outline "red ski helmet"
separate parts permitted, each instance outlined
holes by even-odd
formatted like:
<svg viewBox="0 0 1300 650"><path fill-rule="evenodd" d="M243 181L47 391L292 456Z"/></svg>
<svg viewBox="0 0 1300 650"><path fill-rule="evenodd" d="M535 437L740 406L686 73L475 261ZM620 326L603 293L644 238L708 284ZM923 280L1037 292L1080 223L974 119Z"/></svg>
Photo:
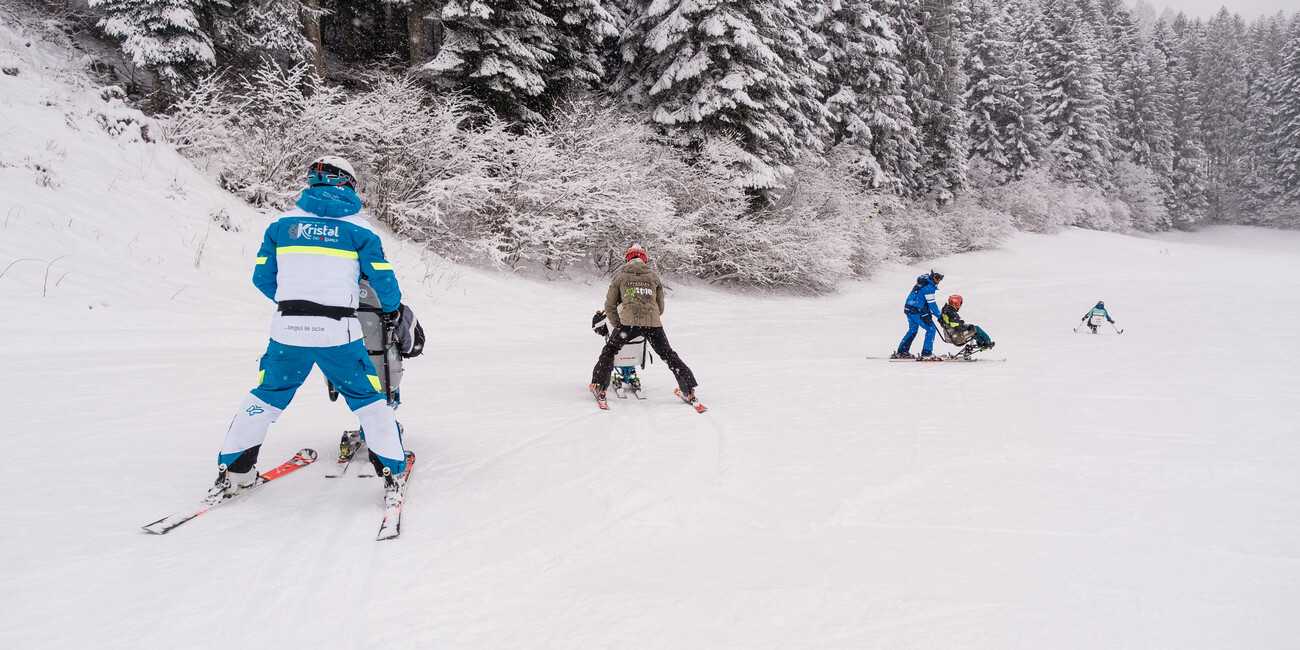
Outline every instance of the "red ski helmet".
<svg viewBox="0 0 1300 650"><path fill-rule="evenodd" d="M634 245L626 251L625 258L625 262L630 261L634 258L639 257L644 262L648 263L648 254L643 248L638 245Z"/></svg>
<svg viewBox="0 0 1300 650"><path fill-rule="evenodd" d="M949 296L948 300L948 304L952 306L955 309L960 309L962 305L963 301L962 295L954 294Z"/></svg>

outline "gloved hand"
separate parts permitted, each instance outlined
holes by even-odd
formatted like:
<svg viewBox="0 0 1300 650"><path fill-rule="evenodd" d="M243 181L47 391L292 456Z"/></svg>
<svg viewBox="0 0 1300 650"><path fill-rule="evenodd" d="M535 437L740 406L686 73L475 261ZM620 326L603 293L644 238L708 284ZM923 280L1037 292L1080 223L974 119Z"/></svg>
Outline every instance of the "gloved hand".
<svg viewBox="0 0 1300 650"><path fill-rule="evenodd" d="M396 327L400 321L402 310L405 307L399 304L398 308L392 311L381 312L381 320L386 327Z"/></svg>

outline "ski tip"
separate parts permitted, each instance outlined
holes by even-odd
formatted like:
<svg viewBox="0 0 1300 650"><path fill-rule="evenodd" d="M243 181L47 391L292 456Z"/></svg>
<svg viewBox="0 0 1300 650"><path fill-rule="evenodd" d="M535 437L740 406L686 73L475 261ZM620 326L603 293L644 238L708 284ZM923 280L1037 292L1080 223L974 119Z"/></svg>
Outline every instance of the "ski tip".
<svg viewBox="0 0 1300 650"><path fill-rule="evenodd" d="M315 461L317 458L317 453L315 450L308 448L304 448L297 451L297 456L309 462Z"/></svg>

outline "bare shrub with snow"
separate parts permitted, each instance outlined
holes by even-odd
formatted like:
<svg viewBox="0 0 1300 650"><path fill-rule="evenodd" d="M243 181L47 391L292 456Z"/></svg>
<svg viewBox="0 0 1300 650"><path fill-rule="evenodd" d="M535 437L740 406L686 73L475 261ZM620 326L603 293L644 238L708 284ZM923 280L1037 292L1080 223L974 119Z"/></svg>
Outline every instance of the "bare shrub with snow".
<svg viewBox="0 0 1300 650"><path fill-rule="evenodd" d="M721 215L705 221L706 245L702 249L701 274L711 281L817 292L829 291L844 279L867 274L883 261L894 257L884 225L874 218L879 208L877 200L854 183L851 165L833 155L826 161L806 161L795 170L776 205L766 210L733 216Z"/></svg>
<svg viewBox="0 0 1300 650"><path fill-rule="evenodd" d="M1151 178L1119 173L1117 195L1060 183L1036 170L1013 182L974 170L972 191L942 206L887 197L862 189L848 156L837 150L801 162L771 193L778 203L757 209L735 176L748 154L725 138L711 138L686 148L666 140L650 126L588 100L571 100L546 124L522 132L460 96L438 95L411 77L378 74L366 80L366 88L347 92L324 83L303 65L286 70L268 64L247 78L203 80L166 123L166 136L181 152L204 161L225 187L258 207L287 209L301 190L305 166L318 155L331 154L347 157L361 176L359 191L371 213L398 233L452 259L509 268L535 268L549 275L586 265L607 273L622 263L622 251L635 242L650 249L660 270L730 284L821 292L848 278L867 276L880 264L899 259L916 260L996 246L1016 229L1049 232L1070 225L1106 230L1159 227L1160 205L1148 202Z"/></svg>
<svg viewBox="0 0 1300 650"><path fill-rule="evenodd" d="M1117 165L1113 178L1115 188L1115 197L1127 207L1130 216L1129 221L1132 227L1144 231L1168 230L1173 224L1165 199L1165 192L1161 189L1159 176L1149 168L1141 166L1125 161Z"/></svg>
<svg viewBox="0 0 1300 650"><path fill-rule="evenodd" d="M1046 233L1055 232L1068 225L1065 216L1055 208L1056 198L1053 189L1054 183L1046 170L1036 169L1028 172L1019 179L985 190L982 195L984 205L1004 212L1010 216L1015 229L1029 232Z"/></svg>
<svg viewBox="0 0 1300 650"><path fill-rule="evenodd" d="M940 220L950 232L949 240L954 252L965 252L995 248L1015 232L1014 221L1011 215L1003 211L981 205L976 196L968 193L943 206L939 210Z"/></svg>

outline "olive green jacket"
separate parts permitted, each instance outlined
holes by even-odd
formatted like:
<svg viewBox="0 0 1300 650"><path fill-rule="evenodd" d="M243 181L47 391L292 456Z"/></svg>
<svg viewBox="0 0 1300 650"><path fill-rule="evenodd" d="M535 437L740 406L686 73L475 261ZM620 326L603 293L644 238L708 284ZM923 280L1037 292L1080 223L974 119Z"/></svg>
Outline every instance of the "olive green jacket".
<svg viewBox="0 0 1300 650"><path fill-rule="evenodd" d="M664 310L664 301L663 288L659 278L642 260L634 258L623 266L614 277L607 293L605 304L605 312L609 319L611 329L624 325L629 326L639 326L662 327L660 316Z"/></svg>

